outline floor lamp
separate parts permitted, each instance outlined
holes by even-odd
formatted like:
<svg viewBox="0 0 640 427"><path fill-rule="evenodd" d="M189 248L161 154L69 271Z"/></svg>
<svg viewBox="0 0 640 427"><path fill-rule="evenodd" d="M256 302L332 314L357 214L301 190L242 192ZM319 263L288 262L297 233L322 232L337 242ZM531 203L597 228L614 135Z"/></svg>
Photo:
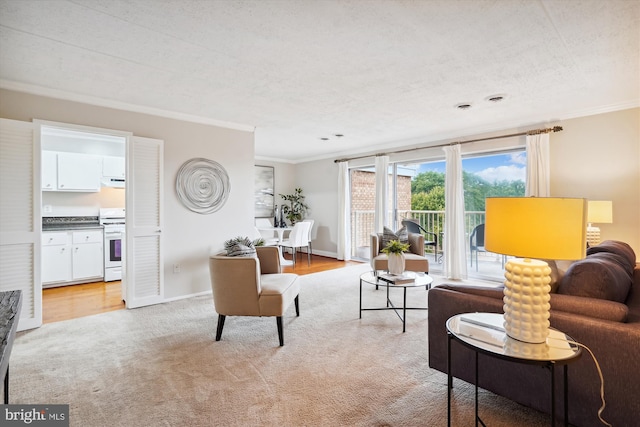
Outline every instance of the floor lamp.
<svg viewBox="0 0 640 427"><path fill-rule="evenodd" d="M507 336L528 343L545 343L548 334L550 310L550 269L546 262L532 258L560 260L576 260L584 257L586 250L586 216L587 204L585 199L557 198L540 198L534 197L514 198L487 198L485 220L485 247L488 251L505 255L524 257L509 260L506 265L504 295L504 325Z"/></svg>
<svg viewBox="0 0 640 427"><path fill-rule="evenodd" d="M597 246L600 242L600 228L598 227L592 226L592 223L612 223L612 201L596 201L588 200L588 209L587 220L588 224L587 231L587 242L589 246Z"/></svg>

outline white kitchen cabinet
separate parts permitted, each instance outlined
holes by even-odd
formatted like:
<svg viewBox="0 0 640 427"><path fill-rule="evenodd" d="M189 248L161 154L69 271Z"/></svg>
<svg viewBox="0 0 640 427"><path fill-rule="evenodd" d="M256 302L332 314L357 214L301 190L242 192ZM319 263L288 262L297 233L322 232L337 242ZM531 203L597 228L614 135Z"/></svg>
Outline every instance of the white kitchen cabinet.
<svg viewBox="0 0 640 427"><path fill-rule="evenodd" d="M71 243L68 232L65 231L61 232L42 232L42 250L41 254L42 260L42 264L41 279L43 283L60 282L64 282L72 280L71 253Z"/></svg>
<svg viewBox="0 0 640 427"><path fill-rule="evenodd" d="M103 277L104 272L103 265L104 261L103 252L103 231L74 231L72 234L73 243L72 258L72 276L73 280L81 280L91 278Z"/></svg>
<svg viewBox="0 0 640 427"><path fill-rule="evenodd" d="M43 231L42 236L42 269L41 274L43 286L52 285L60 285L84 282L92 280L102 280L104 275L103 229L86 229L88 230L64 231Z"/></svg>
<svg viewBox="0 0 640 427"><path fill-rule="evenodd" d="M102 160L99 156L75 153L57 152L57 182L59 191L78 191L95 192L100 191L100 186L102 167Z"/></svg>
<svg viewBox="0 0 640 427"><path fill-rule="evenodd" d="M42 190L49 191L57 191L57 153L52 151L43 151L41 159L41 186Z"/></svg>
<svg viewBox="0 0 640 427"><path fill-rule="evenodd" d="M125 178L125 157L105 156L103 158L103 164L102 175L103 177L118 178Z"/></svg>

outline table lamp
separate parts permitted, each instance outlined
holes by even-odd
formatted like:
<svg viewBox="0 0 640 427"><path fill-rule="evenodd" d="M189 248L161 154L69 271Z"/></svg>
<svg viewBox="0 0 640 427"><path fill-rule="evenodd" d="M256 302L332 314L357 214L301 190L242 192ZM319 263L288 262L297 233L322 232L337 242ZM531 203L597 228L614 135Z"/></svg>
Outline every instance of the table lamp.
<svg viewBox="0 0 640 427"><path fill-rule="evenodd" d="M518 198L486 198L485 248L491 252L525 258L510 259L505 266L504 308L504 328L509 337L528 343L545 343L548 334L550 311L550 274L551 270L546 262L530 258L561 260L575 260L584 258L586 250L586 218L587 204L585 199L536 197Z"/></svg>
<svg viewBox="0 0 640 427"><path fill-rule="evenodd" d="M592 223L612 223L612 201L596 201L588 200L588 209L587 220L588 224L587 231L587 242L589 246L594 246L600 243L600 228L592 226Z"/></svg>

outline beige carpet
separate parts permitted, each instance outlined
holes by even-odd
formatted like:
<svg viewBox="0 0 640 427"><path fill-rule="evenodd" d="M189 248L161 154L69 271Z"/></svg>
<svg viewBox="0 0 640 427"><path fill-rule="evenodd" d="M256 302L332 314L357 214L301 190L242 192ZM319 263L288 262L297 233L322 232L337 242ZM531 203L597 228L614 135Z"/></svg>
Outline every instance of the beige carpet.
<svg viewBox="0 0 640 427"><path fill-rule="evenodd" d="M292 306L284 319L285 347L278 347L275 318L228 317L221 342L215 342L216 315L210 295L133 310L125 310L46 325L36 330L21 333L16 341L11 360L11 403L49 404L69 403L71 426L446 426L446 375L428 368L427 345L427 311L413 311L408 314L407 332L403 333L400 321L392 311L368 311L358 318L358 276L368 268L365 264L301 277L300 315L298 319ZM548 417L490 393L481 392L481 415L489 426L542 426L548 424ZM453 426L473 425L473 388L460 380L454 382ZM384 305L384 291L367 285L364 289L364 306ZM413 305L426 305L426 290L410 289L409 301ZM401 292L397 289L396 299L400 302Z"/></svg>

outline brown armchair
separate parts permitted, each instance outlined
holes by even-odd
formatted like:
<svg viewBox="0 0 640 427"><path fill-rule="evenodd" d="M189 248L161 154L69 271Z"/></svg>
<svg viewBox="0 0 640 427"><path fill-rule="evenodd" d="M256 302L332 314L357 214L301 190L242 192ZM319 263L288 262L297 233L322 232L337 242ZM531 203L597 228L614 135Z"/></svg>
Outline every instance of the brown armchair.
<svg viewBox="0 0 640 427"><path fill-rule="evenodd" d="M299 285L297 281L298 275L290 273L281 273L279 251L278 247L257 247L257 257L231 257L221 254L210 257L210 272L214 303L218 318L216 341L220 341L226 316L276 316L280 346L284 346L282 317L289 306L294 302L297 316L299 316Z"/></svg>
<svg viewBox="0 0 640 427"><path fill-rule="evenodd" d="M415 233L408 233L408 239L410 247L409 252L405 253L405 270L412 271L429 273L429 262L425 255L425 250L424 235ZM370 258L371 265L376 275L378 270L388 270L388 256L380 251L384 248L382 241L382 233L371 233Z"/></svg>

